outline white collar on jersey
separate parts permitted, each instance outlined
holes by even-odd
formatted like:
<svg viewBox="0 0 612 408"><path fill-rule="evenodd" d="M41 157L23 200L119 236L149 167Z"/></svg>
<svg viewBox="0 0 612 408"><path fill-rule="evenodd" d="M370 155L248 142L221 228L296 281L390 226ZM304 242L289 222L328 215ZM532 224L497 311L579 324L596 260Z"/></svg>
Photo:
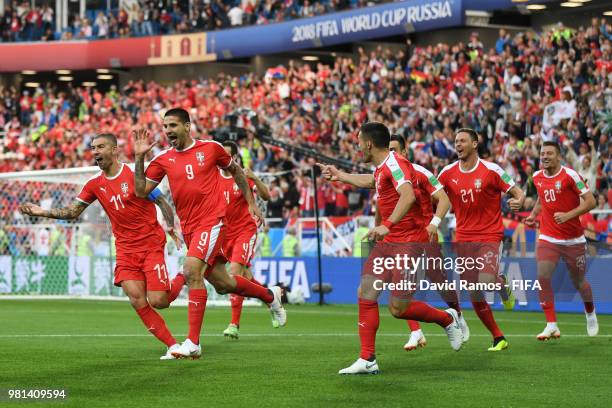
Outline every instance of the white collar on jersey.
<svg viewBox="0 0 612 408"><path fill-rule="evenodd" d="M196 142L196 141L194 138L193 141L191 145L181 150L175 148L176 151L179 152L183 152L188 150L195 146Z"/></svg>
<svg viewBox="0 0 612 408"><path fill-rule="evenodd" d="M223 174L223 170L219 168L219 172L221 176L222 177L226 179L230 179L234 177L230 175L229 177L224 176Z"/></svg>
<svg viewBox="0 0 612 408"><path fill-rule="evenodd" d="M565 166L560 166L560 167L559 171L555 174L551 176L547 175L545 171L546 170L542 170L542 174L547 178L552 178L556 177L563 171L564 167Z"/></svg>
<svg viewBox="0 0 612 408"><path fill-rule="evenodd" d="M113 180L117 178L122 173L124 169L125 163L121 163L121 165L120 169L117 173L117 174L111 177L107 177L102 171L102 173L107 180Z"/></svg>
<svg viewBox="0 0 612 408"><path fill-rule="evenodd" d="M481 160L479 157L478 159L475 166L471 169L467 170L463 170L461 164L461 162L459 162L459 169L461 173L470 173L474 172L479 165L481 161Z"/></svg>
<svg viewBox="0 0 612 408"><path fill-rule="evenodd" d="M393 153L391 150L383 162L379 165L376 167L379 169L387 162L389 158Z"/></svg>

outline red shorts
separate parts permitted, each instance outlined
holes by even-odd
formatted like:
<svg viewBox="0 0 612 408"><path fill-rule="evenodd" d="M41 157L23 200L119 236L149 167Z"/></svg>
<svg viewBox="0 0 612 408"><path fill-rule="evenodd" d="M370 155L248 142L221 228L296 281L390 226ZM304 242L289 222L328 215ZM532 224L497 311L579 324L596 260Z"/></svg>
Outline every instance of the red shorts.
<svg viewBox="0 0 612 408"><path fill-rule="evenodd" d="M586 244L582 243L581 244L567 245L557 244L542 240L538 240L536 248L536 258L538 262L548 261L557 265L560 259L562 258L566 264L570 272L575 273L584 273L586 270Z"/></svg>
<svg viewBox="0 0 612 408"><path fill-rule="evenodd" d="M408 299L415 292L418 287L417 276L417 271L410 268L415 264L411 259L421 257L424 253L426 244L420 243L400 243L378 242L373 249L362 267L362 277L367 277L366 282L373 281L374 290L378 292L385 290L389 290L391 297L399 299ZM399 254L400 265L397 264L397 258Z"/></svg>
<svg viewBox="0 0 612 408"><path fill-rule="evenodd" d="M188 249L187 254L188 257L195 257L203 261L212 267L218 260L225 263L226 259L222 251L222 244L225 231L225 227L221 218L217 218L204 224L192 233L183 235L186 244Z"/></svg>
<svg viewBox="0 0 612 408"><path fill-rule="evenodd" d="M457 256L455 260L455 272L460 274L461 279L464 279L470 282L477 282L479 273L483 273L497 277L500 272L499 268L503 246L502 242L460 242L455 244ZM459 273L462 268L463 272Z"/></svg>
<svg viewBox="0 0 612 408"><path fill-rule="evenodd" d="M157 248L140 252L131 252L117 251L116 262L114 273L114 286L121 286L121 282L128 280L145 281L147 291L170 291L170 284L164 256L164 245Z"/></svg>
<svg viewBox="0 0 612 408"><path fill-rule="evenodd" d="M223 253L229 262L238 263L244 266L250 266L250 262L254 254L257 235L257 231L247 229L231 236L231 237L226 236L222 244Z"/></svg>

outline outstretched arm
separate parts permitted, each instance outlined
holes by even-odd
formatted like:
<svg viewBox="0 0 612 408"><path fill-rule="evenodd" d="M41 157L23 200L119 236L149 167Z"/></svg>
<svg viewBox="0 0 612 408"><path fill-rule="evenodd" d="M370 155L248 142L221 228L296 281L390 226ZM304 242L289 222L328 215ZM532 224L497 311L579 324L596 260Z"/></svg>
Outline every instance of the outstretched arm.
<svg viewBox="0 0 612 408"><path fill-rule="evenodd" d="M372 189L375 188L375 180L373 174L352 174L348 173L338 170L335 166L331 165L325 165L320 163L316 163L320 168L325 179L329 181L339 181L348 184L356 186L360 188L368 188Z"/></svg>
<svg viewBox="0 0 612 408"><path fill-rule="evenodd" d="M63 219L68 220L78 218L83 211L87 208L87 204L77 200L74 200L69 206L58 208L54 208L50 210L44 210L40 207L32 203L24 203L19 208L20 212L26 215L57 219Z"/></svg>

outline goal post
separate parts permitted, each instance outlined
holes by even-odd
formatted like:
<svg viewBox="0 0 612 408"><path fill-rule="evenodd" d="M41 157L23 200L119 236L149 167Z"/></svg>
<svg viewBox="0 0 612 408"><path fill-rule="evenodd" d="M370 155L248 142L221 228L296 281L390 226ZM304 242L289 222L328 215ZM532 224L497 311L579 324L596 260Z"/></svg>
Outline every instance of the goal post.
<svg viewBox="0 0 612 408"><path fill-rule="evenodd" d="M51 298L110 299L114 300L127 299L121 289L113 285L115 258L114 240L108 218L98 202L92 203L77 220L72 221L23 216L18 209L20 204L31 201L45 209L67 206L74 200L87 180L101 170L96 166L78 168L0 173L0 298ZM181 269L186 249L177 250L172 240L167 236L166 259L169 275L172 279ZM206 282L209 294L208 305L229 305L228 295L220 295ZM174 304L187 305L185 288ZM166 179L160 187L172 205ZM158 219L164 226L161 214L158 208ZM255 301L246 301L247 305L260 304Z"/></svg>

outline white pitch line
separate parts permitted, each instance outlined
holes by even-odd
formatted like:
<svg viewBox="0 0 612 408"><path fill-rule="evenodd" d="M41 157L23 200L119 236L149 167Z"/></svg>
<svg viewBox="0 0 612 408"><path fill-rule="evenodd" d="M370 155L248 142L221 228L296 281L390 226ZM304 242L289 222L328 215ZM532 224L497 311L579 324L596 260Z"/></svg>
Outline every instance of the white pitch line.
<svg viewBox="0 0 612 408"><path fill-rule="evenodd" d="M0 338L79 338L114 337L118 338L125 337L150 337L150 334L2 334ZM358 333L353 333L263 333L241 334L240 337L358 337ZM376 337L406 337L407 333L378 333ZM506 334L507 338L520 337L531 338L535 338L536 334ZM582 334L563 334L562 337L579 338L585 338L590 336ZM446 334L438 333L428 333L427 337L446 337ZM210 333L206 334L201 334L201 337L223 337L219 334L215 334ZM491 334L471 334L471 337L485 337L490 338ZM612 334L602 334L594 337L605 338L611 338ZM174 334L180 337L186 336L186 334Z"/></svg>

